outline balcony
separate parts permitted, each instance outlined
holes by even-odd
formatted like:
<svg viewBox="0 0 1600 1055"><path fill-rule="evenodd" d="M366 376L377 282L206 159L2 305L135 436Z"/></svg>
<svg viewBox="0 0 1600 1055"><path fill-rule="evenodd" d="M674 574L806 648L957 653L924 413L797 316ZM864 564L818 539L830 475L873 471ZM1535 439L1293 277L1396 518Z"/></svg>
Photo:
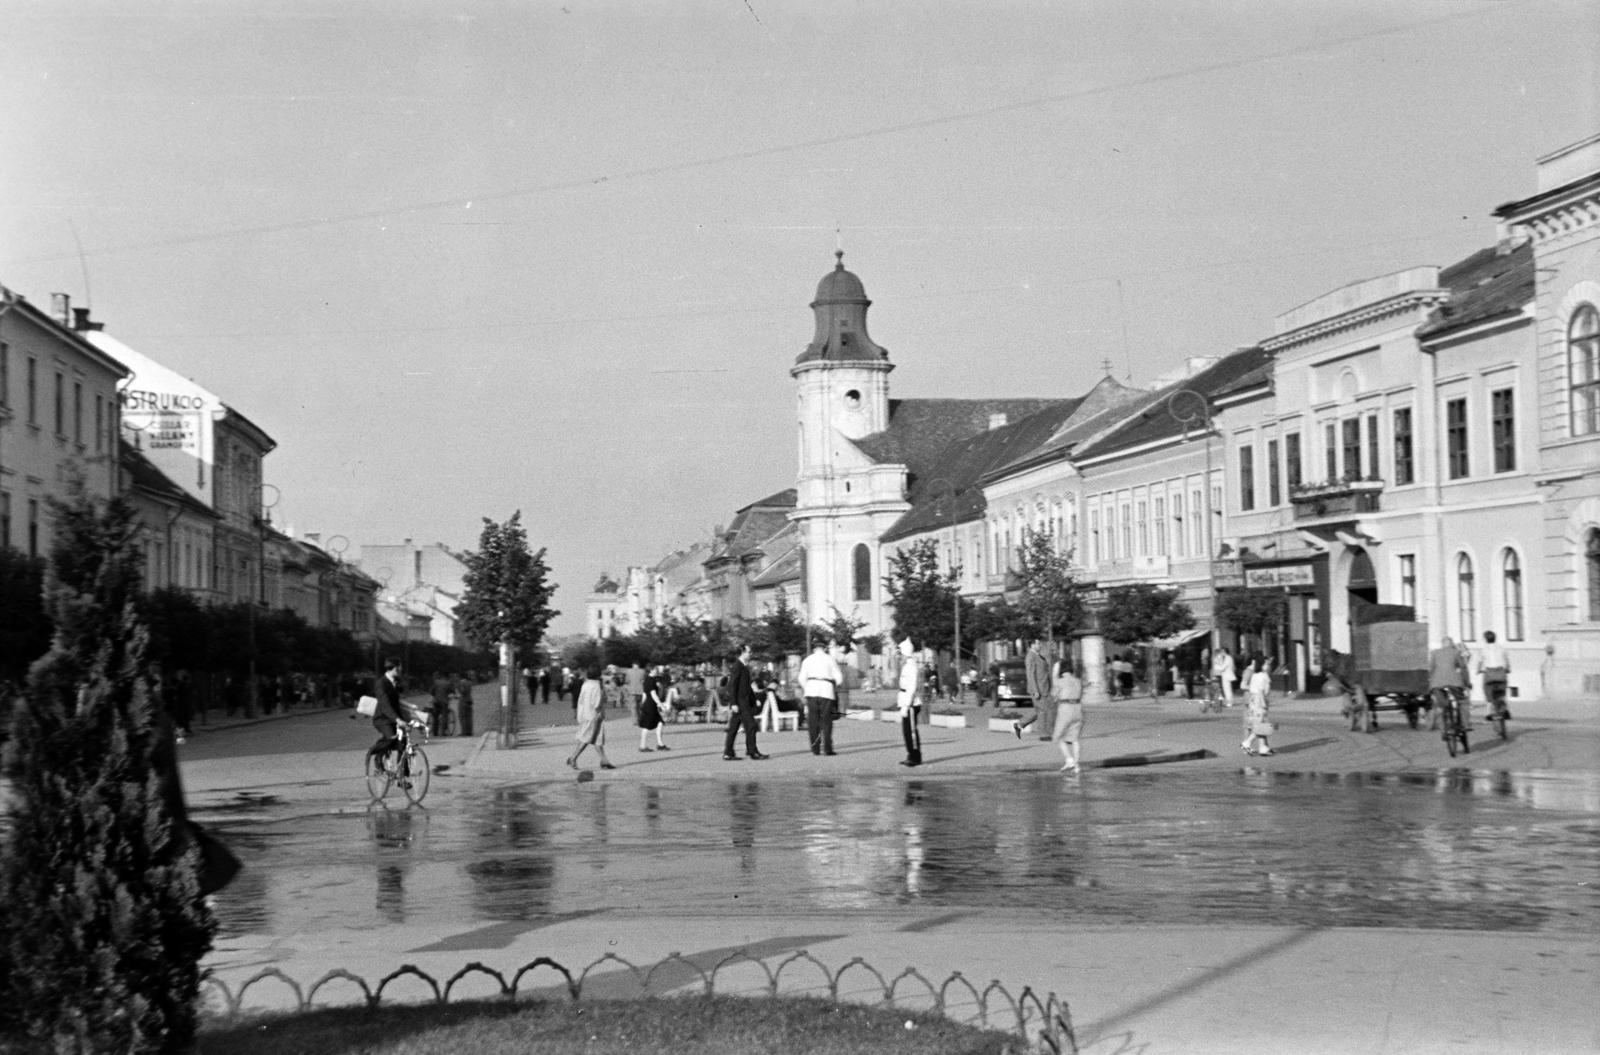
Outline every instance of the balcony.
<svg viewBox="0 0 1600 1055"><path fill-rule="evenodd" d="M1296 485L1290 489L1290 500L1293 505L1296 520L1310 520L1331 517L1347 517L1358 514L1378 512L1384 483L1381 479L1344 479Z"/></svg>

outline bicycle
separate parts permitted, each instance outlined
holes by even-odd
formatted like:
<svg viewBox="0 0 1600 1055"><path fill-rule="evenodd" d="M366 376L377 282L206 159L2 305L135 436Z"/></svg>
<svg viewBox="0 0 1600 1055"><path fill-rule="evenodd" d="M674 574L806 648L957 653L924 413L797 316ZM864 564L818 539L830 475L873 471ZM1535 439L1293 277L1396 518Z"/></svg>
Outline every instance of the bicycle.
<svg viewBox="0 0 1600 1055"><path fill-rule="evenodd" d="M1505 704L1507 685L1506 681L1486 679L1484 683L1485 694L1490 706L1489 720L1494 725L1500 740L1508 739L1506 724L1509 714Z"/></svg>
<svg viewBox="0 0 1600 1055"><path fill-rule="evenodd" d="M1459 748L1462 754L1470 753L1468 733L1462 714L1461 708L1465 701L1465 691L1458 688L1440 687L1433 690L1433 695L1440 719L1443 740L1451 757L1455 757Z"/></svg>
<svg viewBox="0 0 1600 1055"><path fill-rule="evenodd" d="M399 723L397 730L399 745L377 754L369 752L363 762L364 777L373 803L384 799L393 785L399 784L411 804L420 804L425 796L430 785L431 771L425 752L417 742L419 732L421 741L426 742L428 735L426 722L414 719Z"/></svg>

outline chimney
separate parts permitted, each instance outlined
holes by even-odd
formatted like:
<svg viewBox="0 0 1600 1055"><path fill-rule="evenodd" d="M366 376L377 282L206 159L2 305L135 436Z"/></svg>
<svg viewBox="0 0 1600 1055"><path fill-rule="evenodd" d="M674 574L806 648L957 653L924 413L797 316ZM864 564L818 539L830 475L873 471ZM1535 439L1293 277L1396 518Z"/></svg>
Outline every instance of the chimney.
<svg viewBox="0 0 1600 1055"><path fill-rule="evenodd" d="M51 312L56 321L67 328L72 325L70 302L70 294L57 292L51 294Z"/></svg>
<svg viewBox="0 0 1600 1055"><path fill-rule="evenodd" d="M72 312L73 318L72 328L78 332L99 331L103 329L103 324L90 320L90 308L84 307L82 308L74 308Z"/></svg>
<svg viewBox="0 0 1600 1055"><path fill-rule="evenodd" d="M988 425L988 430L992 431L1006 426L1008 422L1008 415L1004 412L994 412L989 414Z"/></svg>

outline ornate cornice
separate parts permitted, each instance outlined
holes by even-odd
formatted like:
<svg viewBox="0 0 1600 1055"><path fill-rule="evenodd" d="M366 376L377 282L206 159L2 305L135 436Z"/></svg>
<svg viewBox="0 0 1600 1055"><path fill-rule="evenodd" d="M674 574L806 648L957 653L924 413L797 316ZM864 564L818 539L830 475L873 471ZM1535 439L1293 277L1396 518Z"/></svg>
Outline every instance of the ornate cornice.
<svg viewBox="0 0 1600 1055"><path fill-rule="evenodd" d="M1285 334L1261 340L1261 347L1272 353L1316 341L1336 333L1351 330L1376 321L1401 315L1416 310L1427 312L1449 300L1450 291L1446 289L1407 292L1300 328Z"/></svg>

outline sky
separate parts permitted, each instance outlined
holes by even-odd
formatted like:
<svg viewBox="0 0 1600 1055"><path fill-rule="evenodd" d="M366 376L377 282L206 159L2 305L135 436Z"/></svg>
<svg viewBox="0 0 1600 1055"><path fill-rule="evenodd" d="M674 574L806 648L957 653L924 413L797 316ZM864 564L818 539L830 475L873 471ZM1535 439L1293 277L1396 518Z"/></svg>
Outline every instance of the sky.
<svg viewBox="0 0 1600 1055"><path fill-rule="evenodd" d="M739 507L795 482L794 360L813 336L810 302L838 247L873 301L868 332L891 353L893 397L1072 397L1106 373L1143 386L1195 356L1218 356L1271 335L1274 316L1358 279L1458 259L1495 241L1494 208L1535 192L1535 159L1600 130L1600 5L1590 0L1304 0L1031 2L686 0L672 3L148 0L5 0L0 14L0 283L40 305L66 291L121 341L202 383L277 439L264 471L274 524L373 545L411 540L475 549L484 520L520 516L557 582L555 632L578 631L592 583L706 538Z"/></svg>

